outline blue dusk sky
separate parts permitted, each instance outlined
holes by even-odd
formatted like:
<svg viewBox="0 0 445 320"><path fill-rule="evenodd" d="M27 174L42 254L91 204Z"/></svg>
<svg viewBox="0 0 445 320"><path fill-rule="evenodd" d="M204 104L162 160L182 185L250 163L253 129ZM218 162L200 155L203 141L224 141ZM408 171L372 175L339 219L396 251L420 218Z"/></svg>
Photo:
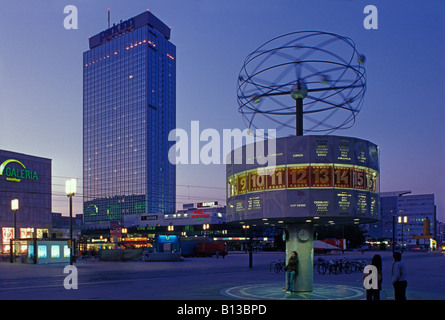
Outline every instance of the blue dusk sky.
<svg viewBox="0 0 445 320"><path fill-rule="evenodd" d="M445 1L404 0L273 0L158 0L152 1L64 0L2 1L0 12L1 45L0 52L0 148L52 159L53 211L68 215L68 201L64 193L64 183L67 178L77 178L79 187L74 204L75 213L82 213L82 53L88 49L88 37L107 29L107 8L111 9L111 24L130 18L148 9L172 29L171 40L177 47L177 127L190 131L191 121L199 121L200 129L213 128L222 133L223 129L245 128L236 100L237 78L246 56L263 43L277 36L294 31L317 30L335 33L352 38L358 50L366 55L367 89L363 106L353 127L334 134L356 137L370 141L380 146L381 191L411 190L413 194L435 194L439 221L445 221L445 8ZM215 200L225 205L225 166L221 164L202 165L190 164L177 166L177 207L181 208L183 203ZM370 3L378 8L378 30L368 30L363 27L364 7ZM65 30L63 22L66 16L63 11L68 4L78 8L78 29Z"/></svg>

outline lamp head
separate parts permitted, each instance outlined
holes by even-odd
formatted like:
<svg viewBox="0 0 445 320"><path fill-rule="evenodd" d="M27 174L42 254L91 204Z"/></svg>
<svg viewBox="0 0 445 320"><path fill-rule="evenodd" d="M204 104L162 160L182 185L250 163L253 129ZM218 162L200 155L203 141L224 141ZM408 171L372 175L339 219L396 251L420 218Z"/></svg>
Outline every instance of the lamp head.
<svg viewBox="0 0 445 320"><path fill-rule="evenodd" d="M19 208L19 201L18 199L15 199L11 200L11 210L13 211L17 211Z"/></svg>
<svg viewBox="0 0 445 320"><path fill-rule="evenodd" d="M66 195L69 196L74 195L76 192L76 188L77 180L75 179L71 179L66 181L66 189L65 187Z"/></svg>

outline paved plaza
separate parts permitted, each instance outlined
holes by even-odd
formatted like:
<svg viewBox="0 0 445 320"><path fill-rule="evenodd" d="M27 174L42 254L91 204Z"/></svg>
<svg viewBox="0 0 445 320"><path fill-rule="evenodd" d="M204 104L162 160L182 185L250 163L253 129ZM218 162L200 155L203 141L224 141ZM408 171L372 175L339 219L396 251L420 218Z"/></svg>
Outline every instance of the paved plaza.
<svg viewBox="0 0 445 320"><path fill-rule="evenodd" d="M350 274L322 275L314 271L314 288L313 292L286 294L283 289L284 283L284 273L278 274L270 270L270 263L284 258L284 253L264 253L253 253L253 268L249 268L248 253L230 253L225 259L213 257L209 258L186 258L180 262L123 262L79 261L75 263L78 273L78 289L65 290L64 281L68 274L63 273L65 265L30 265L0 262L0 300L52 300L56 299L71 300L241 300L365 300L365 292L362 286L362 273L354 272ZM408 271L408 281L407 296L408 300L445 300L445 255L438 252L404 252L402 260L406 263ZM348 253L314 257L332 258L363 259L370 260L374 254L381 254L383 262L383 286L381 294L381 300L393 300L393 288L390 280L391 274L392 254L389 250L380 252Z"/></svg>

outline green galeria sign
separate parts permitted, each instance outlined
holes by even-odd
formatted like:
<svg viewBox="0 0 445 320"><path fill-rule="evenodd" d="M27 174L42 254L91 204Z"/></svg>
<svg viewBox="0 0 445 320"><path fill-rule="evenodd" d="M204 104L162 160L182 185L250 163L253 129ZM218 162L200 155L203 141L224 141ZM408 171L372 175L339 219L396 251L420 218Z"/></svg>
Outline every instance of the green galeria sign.
<svg viewBox="0 0 445 320"><path fill-rule="evenodd" d="M24 164L17 160L13 159L9 159L5 161L0 165L0 176L5 176L7 181L20 182L23 180L38 180L38 176L36 172L37 171L27 170ZM8 165L12 163L19 164L14 166Z"/></svg>

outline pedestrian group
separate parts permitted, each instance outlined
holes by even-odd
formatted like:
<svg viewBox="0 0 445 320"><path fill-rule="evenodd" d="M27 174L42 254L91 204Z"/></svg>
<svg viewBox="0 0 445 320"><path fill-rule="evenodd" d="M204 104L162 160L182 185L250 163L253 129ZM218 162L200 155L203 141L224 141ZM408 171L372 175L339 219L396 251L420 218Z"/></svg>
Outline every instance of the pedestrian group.
<svg viewBox="0 0 445 320"><path fill-rule="evenodd" d="M392 266L391 279L394 290L394 300L406 300L407 276L407 271L405 263L402 261L402 256L400 252L393 252L393 256L394 262ZM286 294L291 294L294 290L294 285L296 278L298 275L298 255L296 251L292 251L291 255L285 268L286 274ZM383 273L382 272L382 260L380 255L376 254L372 259L371 265L375 266L378 274L377 277L378 284L377 289L366 289L366 300L380 300L380 292L382 288ZM370 274L363 274L364 278Z"/></svg>

